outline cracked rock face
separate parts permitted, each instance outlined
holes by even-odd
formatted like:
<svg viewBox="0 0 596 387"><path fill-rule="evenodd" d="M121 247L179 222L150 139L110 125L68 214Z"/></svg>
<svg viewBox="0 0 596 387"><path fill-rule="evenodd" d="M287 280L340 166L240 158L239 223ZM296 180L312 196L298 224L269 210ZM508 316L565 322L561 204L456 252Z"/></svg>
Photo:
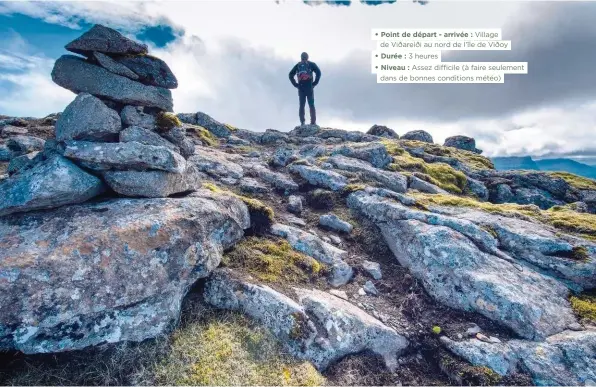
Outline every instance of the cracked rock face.
<svg viewBox="0 0 596 387"><path fill-rule="evenodd" d="M118 199L96 204L88 204L65 207L48 212L14 215L0 219L0 350L16 349L28 354L57 352L124 340L139 341L156 336L166 331L179 316L181 299L196 280L206 276L219 264L223 249L228 248L243 236L243 230L249 227L249 215L245 205L236 198L202 191L182 199Z"/></svg>
<svg viewBox="0 0 596 387"><path fill-rule="evenodd" d="M358 210L375 222L380 228L385 239L399 262L421 281L429 293L440 302L457 309L476 312L509 327L524 338L539 340L562 331L575 320L568 299L569 290L563 283L517 263L514 258L499 250L497 239L474 223L444 215L428 213L409 209L393 201L360 191L350 195L348 202L351 208Z"/></svg>
<svg viewBox="0 0 596 387"><path fill-rule="evenodd" d="M252 284L245 281L234 278L229 271L219 270L206 282L205 298L208 303L220 308L240 311L259 321L280 339L293 355L310 360L320 370L324 370L332 363L348 355L368 350L382 357L387 367L393 371L397 366L397 358L408 345L408 341L394 330L347 301L328 293L314 289L294 288L297 301L266 286Z"/></svg>

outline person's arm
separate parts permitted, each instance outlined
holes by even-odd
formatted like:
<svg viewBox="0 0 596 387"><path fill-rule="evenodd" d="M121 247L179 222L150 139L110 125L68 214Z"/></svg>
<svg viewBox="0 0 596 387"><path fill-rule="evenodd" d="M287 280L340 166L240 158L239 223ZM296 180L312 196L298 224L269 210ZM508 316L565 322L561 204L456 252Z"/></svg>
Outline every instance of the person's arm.
<svg viewBox="0 0 596 387"><path fill-rule="evenodd" d="M313 69L314 72L316 76L315 80L313 82L313 87L317 85L319 83L321 76L321 72L319 68L315 63L311 62Z"/></svg>
<svg viewBox="0 0 596 387"><path fill-rule="evenodd" d="M289 78L291 82L294 87L298 87L298 83L296 82L295 77L297 70L297 65L295 65L292 69L289 74Z"/></svg>

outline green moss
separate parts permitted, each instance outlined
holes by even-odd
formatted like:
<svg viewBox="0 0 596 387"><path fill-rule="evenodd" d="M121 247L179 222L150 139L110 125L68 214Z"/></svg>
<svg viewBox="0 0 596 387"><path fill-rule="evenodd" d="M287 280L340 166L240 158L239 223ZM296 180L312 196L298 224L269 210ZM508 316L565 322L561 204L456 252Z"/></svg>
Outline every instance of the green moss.
<svg viewBox="0 0 596 387"><path fill-rule="evenodd" d="M571 258L580 261L588 261L589 259L589 254L587 248L584 246L577 246L572 249L572 251Z"/></svg>
<svg viewBox="0 0 596 387"><path fill-rule="evenodd" d="M581 294L583 295L571 296L570 298L571 306L574 311L580 318L589 320L589 322L596 323L596 294Z"/></svg>
<svg viewBox="0 0 596 387"><path fill-rule="evenodd" d="M441 369L452 379L459 385L486 386L499 385L502 381L503 378L497 373L491 369L485 366L474 366L468 363L455 358L448 354L444 353L440 358L439 363Z"/></svg>
<svg viewBox="0 0 596 387"><path fill-rule="evenodd" d="M526 217L534 219L564 231L576 234L586 239L596 241L596 215L587 213L579 213L571 210L565 207L555 209L541 210L536 206L532 205L521 205L508 203L504 204L495 204L487 202L480 202L472 198L462 197L451 195L432 195L417 193L419 194L412 194L416 199L418 204L427 208L432 205L447 206L453 206L477 208L486 212L513 217Z"/></svg>
<svg viewBox="0 0 596 387"><path fill-rule="evenodd" d="M401 172L419 172L418 177L443 189L450 192L460 194L463 192L467 184L467 179L464 173L455 169L451 166L447 164L439 162L435 163L427 163L422 159L411 155L406 151L400 147L398 142L394 140L383 140L382 142L385 146L389 154L393 156L393 162L388 167L389 170ZM421 142L419 144L426 144Z"/></svg>
<svg viewBox="0 0 596 387"><path fill-rule="evenodd" d="M348 195L352 193L357 191L364 190L366 187L366 185L362 184L347 184L342 190L342 194L347 196Z"/></svg>
<svg viewBox="0 0 596 387"><path fill-rule="evenodd" d="M237 128L231 125L226 123L226 124L223 125L226 126L230 131L234 132L238 130Z"/></svg>
<svg viewBox="0 0 596 387"><path fill-rule="evenodd" d="M195 323L176 331L172 336L171 350L167 357L156 366L157 383L168 385L250 385L315 386L325 384L326 380L309 362L296 360L286 355L272 335L263 328L253 327L247 319L241 316L232 315L224 321L212 319L204 323Z"/></svg>
<svg viewBox="0 0 596 387"><path fill-rule="evenodd" d="M596 180L576 175L571 173L565 172L549 172L549 175L561 178L567 182L568 184L577 189L584 190L596 190Z"/></svg>
<svg viewBox="0 0 596 387"><path fill-rule="evenodd" d="M472 152L451 147L446 147L436 144L431 144L423 142L411 140L398 140L397 143L401 145L406 146L409 148L423 148L425 153L437 156L441 156L454 158L465 164L470 168L476 170L494 169L494 163L488 158Z"/></svg>
<svg viewBox="0 0 596 387"><path fill-rule="evenodd" d="M215 146L219 145L219 141L217 137L212 133L203 127L196 125L187 125L185 130L194 132L204 145L209 146Z"/></svg>
<svg viewBox="0 0 596 387"><path fill-rule="evenodd" d="M160 112L156 118L156 126L160 131L165 132L170 130L175 127L182 126L182 123L174 113L168 112Z"/></svg>
<svg viewBox="0 0 596 387"><path fill-rule="evenodd" d="M331 191L325 190L320 188L309 192L306 196L306 200L309 206L315 209L320 210L328 210L334 207L336 203L336 198L335 194Z"/></svg>
<svg viewBox="0 0 596 387"><path fill-rule="evenodd" d="M272 208L267 206L262 202L260 200L236 194L230 191L222 190L213 183L203 182L202 187L217 193L232 195L242 200L247 207L250 215L251 225L251 231L255 234L259 235L267 232L270 228L274 221L275 214Z"/></svg>
<svg viewBox="0 0 596 387"><path fill-rule="evenodd" d="M233 268L241 268L263 281L272 282L304 283L318 280L328 273L327 267L312 258L294 250L285 239L275 240L256 237L250 237L243 240L224 256L223 264Z"/></svg>
<svg viewBox="0 0 596 387"><path fill-rule="evenodd" d="M432 328L432 332L437 335L440 334L442 330L441 329L439 326L433 326Z"/></svg>

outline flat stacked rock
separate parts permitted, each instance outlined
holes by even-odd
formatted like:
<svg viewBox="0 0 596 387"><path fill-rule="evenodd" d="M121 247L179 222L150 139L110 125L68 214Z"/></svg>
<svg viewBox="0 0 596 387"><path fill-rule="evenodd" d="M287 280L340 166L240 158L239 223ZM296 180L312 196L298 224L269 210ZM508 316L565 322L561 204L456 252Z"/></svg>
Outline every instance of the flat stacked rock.
<svg viewBox="0 0 596 387"><path fill-rule="evenodd" d="M55 141L32 145L39 153L30 160L23 160L8 179L4 179L0 185L0 216L16 212L52 208L61 205L79 203L105 191L108 187L120 195L134 197L165 197L179 193L193 191L200 185L198 169L185 159L194 154L194 144L188 139L181 121L172 113L173 103L170 89L178 87L177 79L164 61L149 55L147 46L131 40L114 30L101 25L96 25L83 35L66 45L66 49L80 55L64 55L57 60L52 72L52 78L55 83L78 94L55 122ZM81 188L80 181L86 181L86 186ZM26 146L30 142L20 141Z"/></svg>

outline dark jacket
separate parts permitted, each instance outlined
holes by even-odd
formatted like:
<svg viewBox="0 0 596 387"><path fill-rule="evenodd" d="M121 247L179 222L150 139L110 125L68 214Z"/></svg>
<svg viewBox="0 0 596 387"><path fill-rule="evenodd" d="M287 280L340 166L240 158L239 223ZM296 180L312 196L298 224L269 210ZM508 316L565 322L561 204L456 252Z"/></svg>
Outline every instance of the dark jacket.
<svg viewBox="0 0 596 387"><path fill-rule="evenodd" d="M289 74L289 78L292 84L296 87L303 89L309 89L315 87L319 83L321 76L321 72L318 66L313 62L308 61L310 68L315 74L317 78L311 78L310 80L297 82L295 78L297 72L298 66L300 62L295 65L292 69Z"/></svg>

